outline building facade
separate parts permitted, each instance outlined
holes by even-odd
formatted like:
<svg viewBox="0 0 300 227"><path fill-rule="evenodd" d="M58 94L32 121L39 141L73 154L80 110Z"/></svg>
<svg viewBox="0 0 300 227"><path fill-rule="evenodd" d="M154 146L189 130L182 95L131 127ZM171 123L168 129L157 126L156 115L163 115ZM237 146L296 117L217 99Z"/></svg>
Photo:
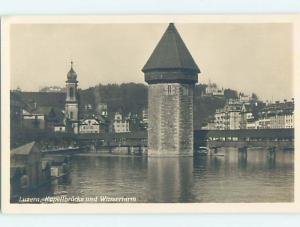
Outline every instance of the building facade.
<svg viewBox="0 0 300 227"><path fill-rule="evenodd" d="M250 129L273 129L290 128L294 128L294 103L286 101L282 103L278 102L269 104L257 112L255 116L250 104L247 99L243 100L240 99L236 100L229 100L225 107L220 109L216 110L214 117L215 128L218 130Z"/></svg>
<svg viewBox="0 0 300 227"><path fill-rule="evenodd" d="M291 114L286 114L285 117L285 128L294 128L294 115L293 113Z"/></svg>
<svg viewBox="0 0 300 227"><path fill-rule="evenodd" d="M81 120L79 132L81 134L95 133L97 133L95 134L100 133L100 124L98 120L94 119L86 119L82 121Z"/></svg>
<svg viewBox="0 0 300 227"><path fill-rule="evenodd" d="M115 133L119 133L130 132L129 124L129 120L125 119L124 120L122 114L117 112L114 117L113 124L113 130Z"/></svg>
<svg viewBox="0 0 300 227"><path fill-rule="evenodd" d="M211 83L210 80L205 90L205 94L207 95L218 96L224 96L224 91L223 87L222 89L219 89L216 83Z"/></svg>
<svg viewBox="0 0 300 227"><path fill-rule="evenodd" d="M278 101L274 103L270 103L264 108L259 112L259 120L263 119L267 119L268 122L267 127L272 129L281 128L294 128L294 101L292 98L292 101L290 101L284 100L284 102L280 102Z"/></svg>
<svg viewBox="0 0 300 227"><path fill-rule="evenodd" d="M54 132L59 132L63 133L66 132L66 128L64 124L60 124L62 125L55 125L53 128Z"/></svg>
<svg viewBox="0 0 300 227"><path fill-rule="evenodd" d="M257 127L257 129L267 129L271 128L271 119L266 117L265 118L261 118L257 119L256 123Z"/></svg>
<svg viewBox="0 0 300 227"><path fill-rule="evenodd" d="M228 112L227 126L226 129L233 130L240 129L241 118L241 114L239 110L232 110Z"/></svg>
<svg viewBox="0 0 300 227"><path fill-rule="evenodd" d="M226 115L224 110L222 109L217 109L215 113L215 128L218 130L225 130L225 117Z"/></svg>
<svg viewBox="0 0 300 227"><path fill-rule="evenodd" d="M22 113L22 128L25 129L37 129L44 130L46 127L45 115L44 114L34 113L30 113L25 110L23 110Z"/></svg>
<svg viewBox="0 0 300 227"><path fill-rule="evenodd" d="M97 112L100 116L107 117L108 115L108 107L106 103L98 103L97 106Z"/></svg>
<svg viewBox="0 0 300 227"><path fill-rule="evenodd" d="M148 93L148 156L193 156L193 103L194 87L198 80L198 74L200 71L180 36L173 23L170 23L167 29L142 70L145 76L145 81L149 84Z"/></svg>
<svg viewBox="0 0 300 227"><path fill-rule="evenodd" d="M285 114L281 114L275 115L270 117L270 128L294 128L294 114L287 113Z"/></svg>
<svg viewBox="0 0 300 227"><path fill-rule="evenodd" d="M142 121L144 124L148 124L148 111L149 110L145 109L143 110L142 111Z"/></svg>
<svg viewBox="0 0 300 227"><path fill-rule="evenodd" d="M258 121L256 120L250 120L252 121L247 121L246 126L245 130L246 129L258 129L259 125L258 126Z"/></svg>
<svg viewBox="0 0 300 227"><path fill-rule="evenodd" d="M224 108L218 109L216 110L215 117L215 128L218 130L231 130L240 129L241 127L242 118L241 111L241 107L240 105L232 104L226 104Z"/></svg>

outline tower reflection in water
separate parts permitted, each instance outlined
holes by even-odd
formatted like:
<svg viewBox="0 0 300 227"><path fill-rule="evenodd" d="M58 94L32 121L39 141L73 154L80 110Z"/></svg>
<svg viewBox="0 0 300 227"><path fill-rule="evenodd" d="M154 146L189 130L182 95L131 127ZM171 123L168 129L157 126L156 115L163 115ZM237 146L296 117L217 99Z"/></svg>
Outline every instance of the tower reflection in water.
<svg viewBox="0 0 300 227"><path fill-rule="evenodd" d="M161 202L159 203L168 202L186 202L193 201L193 197L194 197L191 193L191 189L193 186L193 157L174 157L170 158L148 157L148 191L149 201L154 202Z"/></svg>

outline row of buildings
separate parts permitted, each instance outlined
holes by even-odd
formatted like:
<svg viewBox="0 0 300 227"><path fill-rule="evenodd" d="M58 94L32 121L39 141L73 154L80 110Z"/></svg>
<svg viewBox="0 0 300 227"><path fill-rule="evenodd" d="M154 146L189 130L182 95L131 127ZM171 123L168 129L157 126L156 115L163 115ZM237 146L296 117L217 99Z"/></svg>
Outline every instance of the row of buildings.
<svg viewBox="0 0 300 227"><path fill-rule="evenodd" d="M120 112L122 111L109 113L107 103L97 103L97 107L94 107L90 104L80 105L80 101L77 86L78 86L77 75L73 68L73 64L71 61L71 68L67 75L66 87L63 92L51 92L47 91L43 92L21 92L20 90L12 91L11 96L11 115L13 129L37 129L63 133L66 132L72 132L76 134L80 133L80 134L112 132L117 133L130 132L138 125L143 128L147 128L147 111L145 110L141 113L141 117L130 113L125 115Z"/></svg>
<svg viewBox="0 0 300 227"><path fill-rule="evenodd" d="M266 129L289 128L294 128L294 100L289 101L279 102L264 104L258 108L257 106L257 102L252 103L248 101L239 99L230 99L223 108L217 109L214 115L208 122L206 126L202 127L203 129L214 130L225 130L248 129Z"/></svg>
<svg viewBox="0 0 300 227"><path fill-rule="evenodd" d="M236 98L240 101L247 103L251 102L253 98L252 96L245 94L241 92L239 93L236 91L229 89L220 88L216 83L212 83L209 81L210 82L206 85L205 90L203 94L205 96L223 97L226 98L226 90L230 92L231 90L231 96L236 96Z"/></svg>
<svg viewBox="0 0 300 227"><path fill-rule="evenodd" d="M79 105L80 101L77 87L78 83L77 79L77 75L73 68L73 63L71 63L71 68L67 75L66 88L61 92L53 92L53 90L42 92L29 92L13 91L11 95L11 115L13 131L17 128L28 129L37 129L63 133L70 132L77 134L103 133L107 132L120 133L147 129L148 123L148 115L147 110L143 110L139 117L137 114L122 114L121 111L109 113L107 103L97 103L95 108L91 104ZM201 129L216 130L255 129L280 128L294 128L294 100L264 104L263 107L255 108L255 101L251 97L240 93L237 99L228 99L226 104L223 108L217 109L214 115L209 119L207 124ZM218 88L216 84L209 83L206 89L206 95L224 95L224 90Z"/></svg>

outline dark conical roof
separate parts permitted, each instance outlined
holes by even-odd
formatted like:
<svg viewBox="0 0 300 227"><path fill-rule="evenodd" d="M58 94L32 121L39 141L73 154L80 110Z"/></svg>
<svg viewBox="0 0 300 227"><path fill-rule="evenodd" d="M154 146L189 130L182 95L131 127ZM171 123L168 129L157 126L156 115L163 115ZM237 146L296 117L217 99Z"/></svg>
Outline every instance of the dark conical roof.
<svg viewBox="0 0 300 227"><path fill-rule="evenodd" d="M149 59L141 71L146 72L153 70L165 70L181 69L194 71L196 73L200 73L199 69L186 46L183 41L173 23L170 23L167 29L151 55Z"/></svg>

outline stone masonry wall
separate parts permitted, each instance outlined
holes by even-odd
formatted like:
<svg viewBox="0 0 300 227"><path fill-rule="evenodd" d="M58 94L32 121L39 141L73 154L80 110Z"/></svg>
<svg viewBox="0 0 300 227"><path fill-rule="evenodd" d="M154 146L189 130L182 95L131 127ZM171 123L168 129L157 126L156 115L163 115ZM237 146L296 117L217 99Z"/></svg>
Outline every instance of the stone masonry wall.
<svg viewBox="0 0 300 227"><path fill-rule="evenodd" d="M193 128L193 101L194 85L181 85L180 90L180 94L179 98L180 102L179 109L179 139L180 137L179 146L180 152L188 154L193 154L193 143L194 139Z"/></svg>
<svg viewBox="0 0 300 227"><path fill-rule="evenodd" d="M148 115L149 119L148 132L148 156L171 156L186 155L191 156L193 153L193 93L194 85L186 85L175 83L169 84L149 84L148 105Z"/></svg>

